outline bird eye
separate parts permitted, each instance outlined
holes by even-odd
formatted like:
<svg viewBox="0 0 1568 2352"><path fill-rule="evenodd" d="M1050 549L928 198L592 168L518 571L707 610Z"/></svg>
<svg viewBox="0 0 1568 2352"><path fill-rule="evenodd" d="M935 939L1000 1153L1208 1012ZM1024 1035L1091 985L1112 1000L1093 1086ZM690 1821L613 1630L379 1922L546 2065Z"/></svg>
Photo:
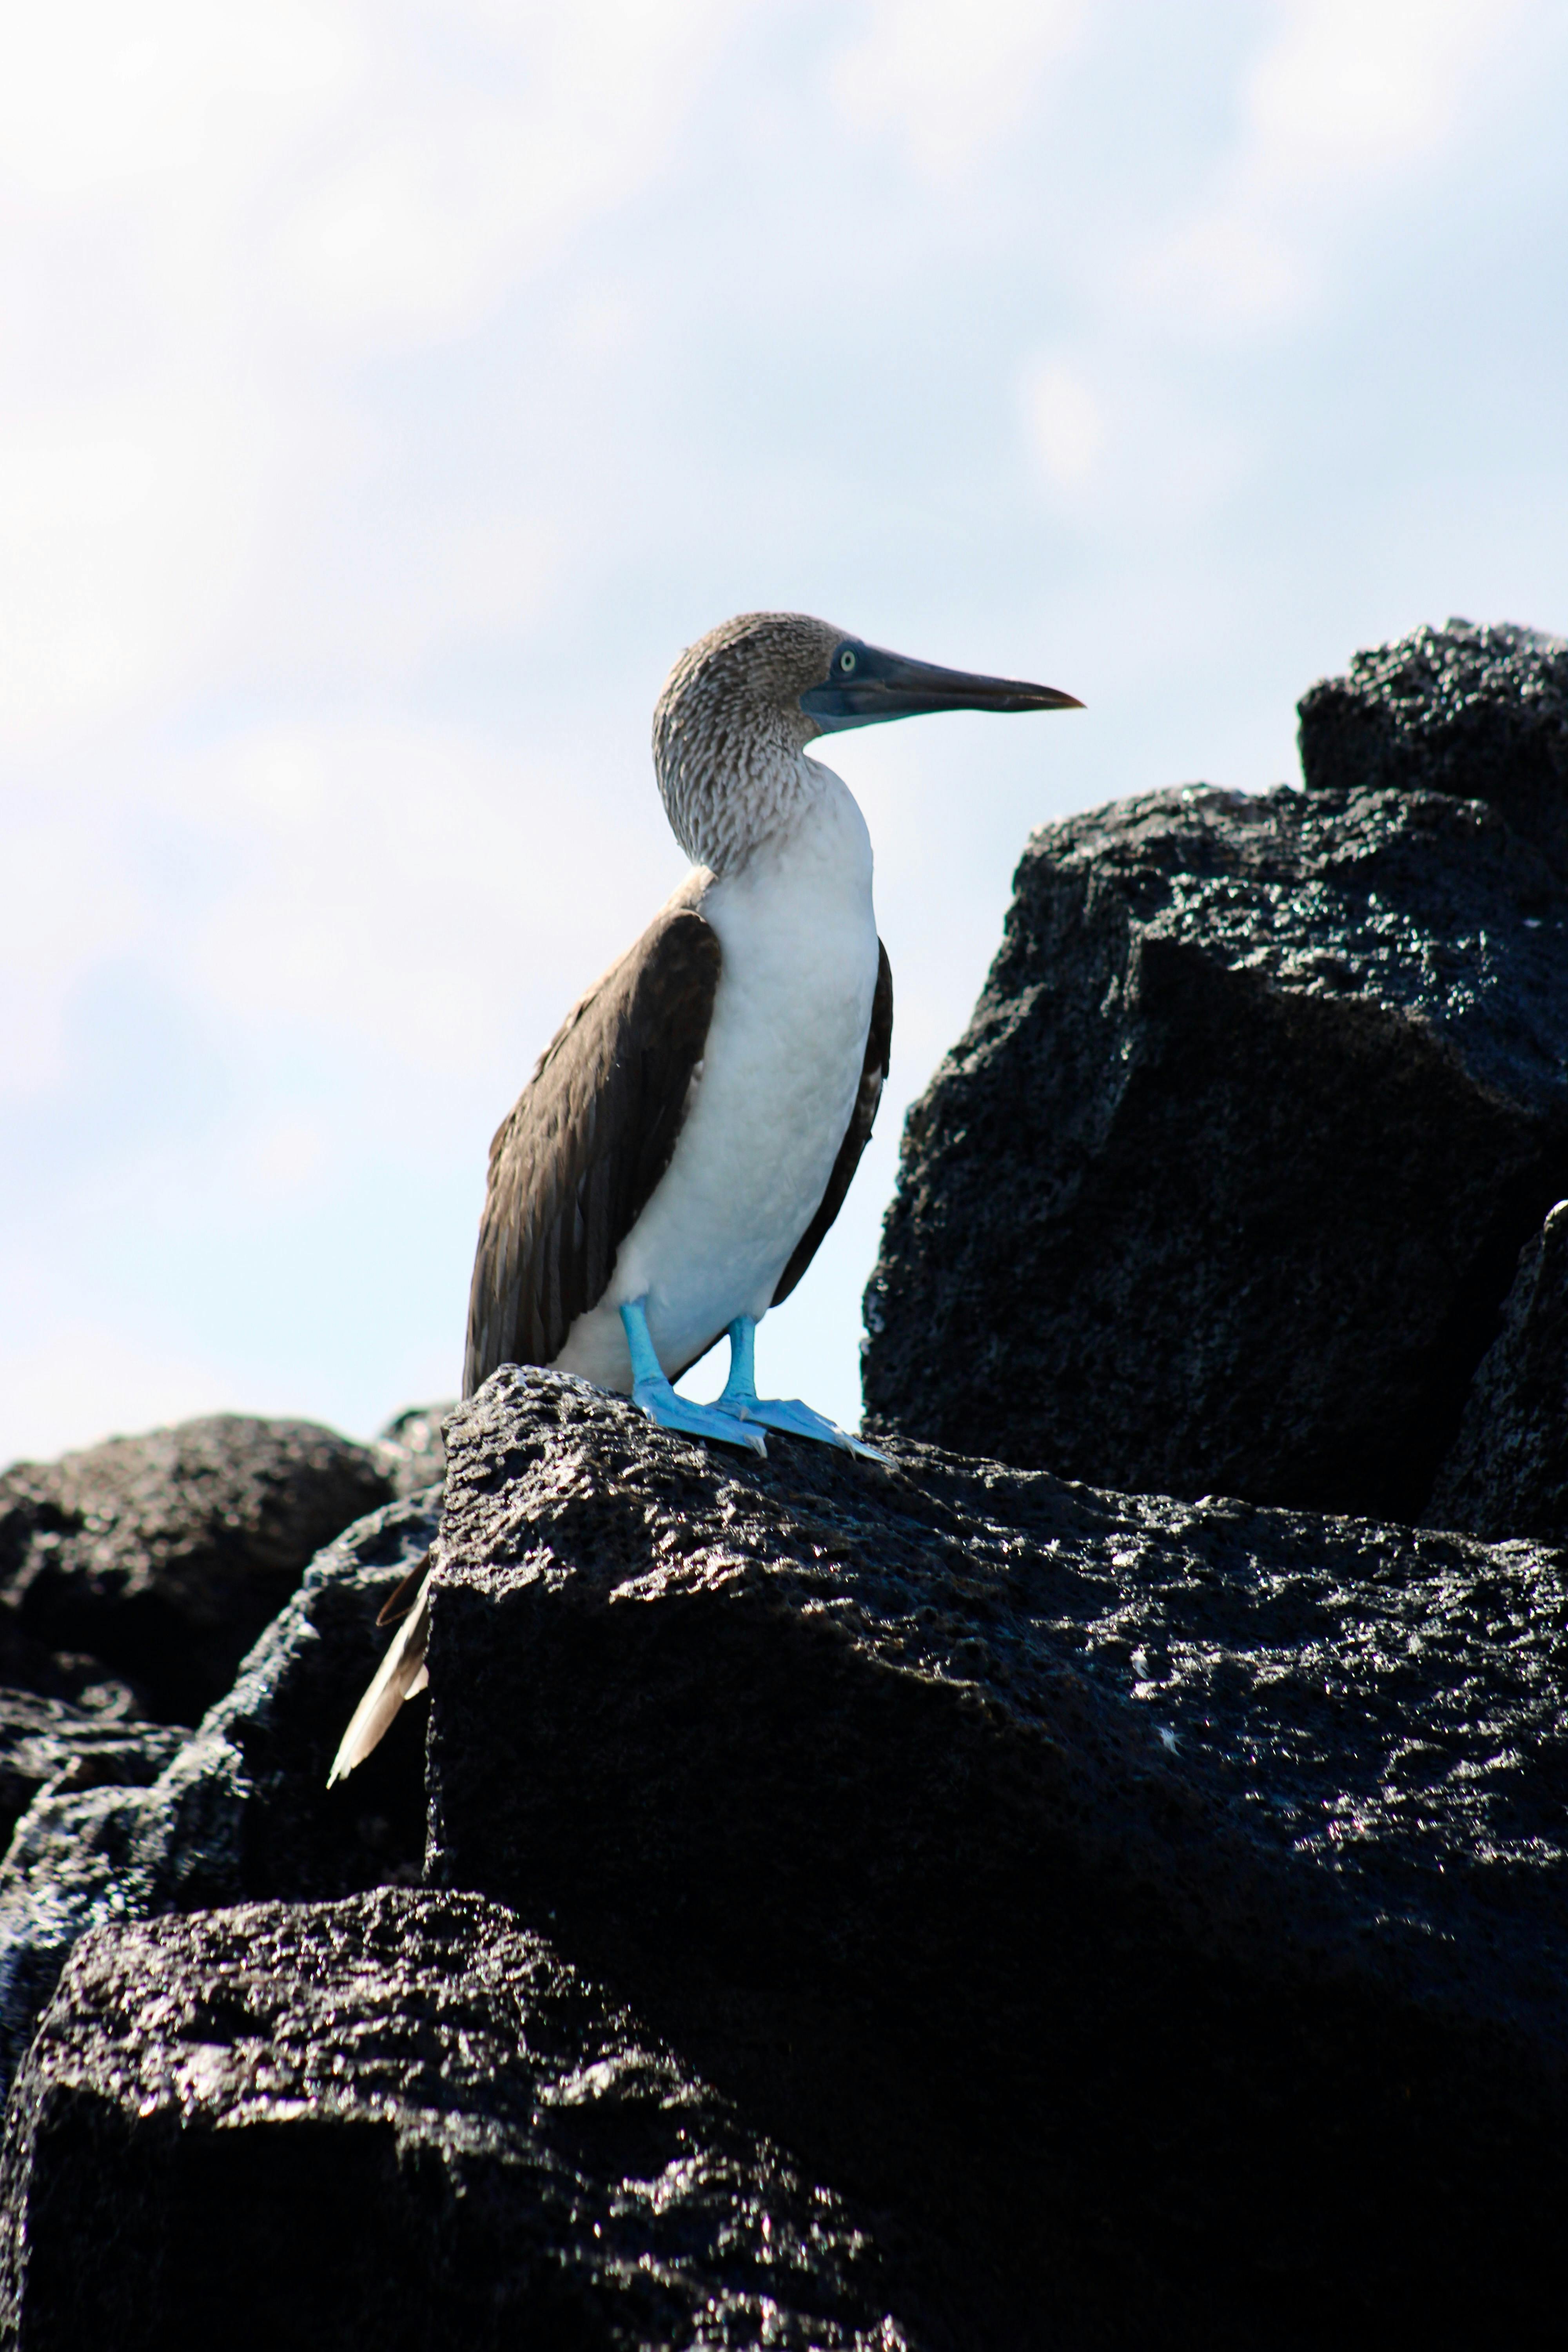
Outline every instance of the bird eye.
<svg viewBox="0 0 1568 2352"><path fill-rule="evenodd" d="M844 674L853 673L857 667L857 656L853 649L844 648L837 656L837 669Z"/></svg>

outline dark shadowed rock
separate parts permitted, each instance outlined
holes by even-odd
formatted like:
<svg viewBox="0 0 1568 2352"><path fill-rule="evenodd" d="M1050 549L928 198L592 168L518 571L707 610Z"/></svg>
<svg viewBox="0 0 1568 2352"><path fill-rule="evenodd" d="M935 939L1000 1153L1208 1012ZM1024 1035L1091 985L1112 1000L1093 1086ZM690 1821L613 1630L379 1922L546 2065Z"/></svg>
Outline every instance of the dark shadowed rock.
<svg viewBox="0 0 1568 2352"><path fill-rule="evenodd" d="M765 1465L655 1431L628 1405L553 1374L502 1370L455 1415L430 1640L432 1874L507 1902L625 1998L810 2168L918 2232L928 2294L966 2347L1186 2342L1282 2344L1521 2340L1554 2302L1559 2203L1568 2185L1566 1569L1560 1554L1223 1503L1121 1496L899 1444L896 1472L778 1438Z"/></svg>
<svg viewBox="0 0 1568 2352"><path fill-rule="evenodd" d="M1356 655L1346 676L1320 682L1300 705L1301 764L1308 791L1345 793L1369 788L1440 792L1491 803L1519 835L1544 850L1559 868L1568 867L1568 641L1510 625L1480 626L1456 618L1443 630L1423 628L1395 644Z"/></svg>
<svg viewBox="0 0 1568 2352"><path fill-rule="evenodd" d="M110 1675L101 1661L87 1653L53 1651L24 1631L15 1612L0 1601L0 1688L26 1692L43 1697L61 1699L92 1712L108 1711L127 1720L145 1714L139 1696L124 1679Z"/></svg>
<svg viewBox="0 0 1568 2352"><path fill-rule="evenodd" d="M1453 1448L1441 1466L1426 1513L1428 1524L1467 1530L1490 1538L1530 1535L1560 1544L1568 1543L1568 1201L1555 1203L1542 1231L1525 1248L1505 1307L1502 1330L1479 1368Z"/></svg>
<svg viewBox="0 0 1568 2352"><path fill-rule="evenodd" d="M444 1421L455 1408L453 1401L440 1404L405 1409L386 1424L375 1440L373 1450L377 1462L399 1496L410 1496L423 1491L444 1478L446 1456L442 1432Z"/></svg>
<svg viewBox="0 0 1568 2352"><path fill-rule="evenodd" d="M900 1180L866 1305L865 1393L872 1425L1125 1488L1193 1496L1209 1491L1387 1517L1420 1515L1525 1242L1568 1184L1568 879L1543 849L1563 654L1542 644L1504 665L1510 696L1454 700L1450 670L1436 667L1429 703L1393 694L1404 648L1361 659L1367 677L1307 698L1315 790L1243 795L1199 786L1145 795L1041 829L1021 862L1003 945L970 1026L908 1118ZM1505 787L1525 703L1532 716L1529 838ZM1477 800L1419 787L1427 751L1445 787L1486 789Z"/></svg>
<svg viewBox="0 0 1568 2352"><path fill-rule="evenodd" d="M246 1661L236 1685L194 1734L152 1733L175 1748L159 1769L147 1741L104 1741L78 1775L54 1778L22 1816L0 1872L0 2080L9 2080L75 1941L100 1921L271 1897L301 1900L342 1895L392 1880L416 1878L424 1841L423 1708L412 1706L353 1781L328 1795L324 1780L341 1733L385 1642L374 1627L377 1610L434 1538L437 1512L429 1496L391 1504L348 1530L313 1562L292 1598Z"/></svg>
<svg viewBox="0 0 1568 2352"><path fill-rule="evenodd" d="M394 1487L369 1450L310 1423L220 1415L104 1444L49 1464L18 1463L0 1477L0 1599L27 1635L50 1649L86 1651L132 1681L162 1720L193 1722L228 1688L241 1658L287 1600L311 1558L348 1525L389 1498Z"/></svg>
<svg viewBox="0 0 1568 2352"><path fill-rule="evenodd" d="M8 1843L17 1821L40 1790L78 1790L100 1785L147 1785L179 1754L189 1735L179 1729L153 1726L140 1720L128 1697L118 1703L111 1690L103 1706L80 1706L26 1691L0 1688L0 1838Z"/></svg>
<svg viewBox="0 0 1568 2352"><path fill-rule="evenodd" d="M50 1652L23 1631L12 1612L0 1606L0 1852L29 1802L45 1788L81 1789L106 1781L148 1781L178 1751L184 1734L150 1724L134 1691L89 1654Z"/></svg>
<svg viewBox="0 0 1568 2352"><path fill-rule="evenodd" d="M696 2345L888 2352L918 2340L889 2315L888 2265L865 2221L743 2123L725 2100L502 1910L470 1897L391 1892L335 1905L265 1906L99 1931L79 1949L16 2087L5 2157L9 2337L21 2352L159 2352L187 2346L494 2352L631 2352Z"/></svg>

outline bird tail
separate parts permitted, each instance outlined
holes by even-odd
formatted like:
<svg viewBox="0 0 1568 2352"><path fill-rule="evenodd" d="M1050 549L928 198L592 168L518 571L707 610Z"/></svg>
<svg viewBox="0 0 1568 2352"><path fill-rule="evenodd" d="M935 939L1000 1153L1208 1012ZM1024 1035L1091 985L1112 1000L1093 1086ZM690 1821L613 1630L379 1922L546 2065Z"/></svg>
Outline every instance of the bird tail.
<svg viewBox="0 0 1568 2352"><path fill-rule="evenodd" d="M334 1759L327 1784L329 1789L343 1779L377 1747L405 1700L427 1686L426 1658L428 1638L432 1570L426 1572L412 1611L405 1620L351 1719Z"/></svg>

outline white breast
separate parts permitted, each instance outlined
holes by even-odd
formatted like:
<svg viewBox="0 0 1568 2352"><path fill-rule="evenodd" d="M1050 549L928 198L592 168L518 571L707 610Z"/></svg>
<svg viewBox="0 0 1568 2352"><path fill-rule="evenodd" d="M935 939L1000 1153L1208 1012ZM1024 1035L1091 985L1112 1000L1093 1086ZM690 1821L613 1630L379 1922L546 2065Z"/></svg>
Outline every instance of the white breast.
<svg viewBox="0 0 1568 2352"><path fill-rule="evenodd" d="M879 965L869 836L854 797L832 772L810 761L813 788L808 812L785 840L758 851L741 871L710 883L700 908L719 934L724 958L700 1078L669 1167L621 1248L605 1297L574 1324L556 1364L606 1387L630 1390L630 1362L618 1310L624 1301L646 1297L650 1333L660 1360L671 1372L705 1349L739 1314L763 1316L789 1256L820 1203L849 1121L862 1070Z"/></svg>

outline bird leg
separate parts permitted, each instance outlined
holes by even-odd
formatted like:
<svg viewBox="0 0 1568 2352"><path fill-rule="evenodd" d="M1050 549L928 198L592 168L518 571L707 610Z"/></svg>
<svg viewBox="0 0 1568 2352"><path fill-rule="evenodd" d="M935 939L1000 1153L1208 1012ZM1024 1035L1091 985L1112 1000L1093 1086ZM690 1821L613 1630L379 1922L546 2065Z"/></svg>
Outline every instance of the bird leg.
<svg viewBox="0 0 1568 2352"><path fill-rule="evenodd" d="M748 1427L718 1405L705 1406L677 1394L659 1363L647 1328L645 1299L625 1303L619 1310L629 1345L634 1381L633 1401L657 1425L747 1448L764 1456L767 1445L760 1427Z"/></svg>
<svg viewBox="0 0 1568 2352"><path fill-rule="evenodd" d="M730 1373L724 1389L715 1402L716 1409L742 1422L758 1423L779 1431L828 1444L893 1467L890 1456L845 1431L798 1400L759 1399L755 1387L754 1362L755 1318L742 1315L730 1325L728 1334L731 1349Z"/></svg>

